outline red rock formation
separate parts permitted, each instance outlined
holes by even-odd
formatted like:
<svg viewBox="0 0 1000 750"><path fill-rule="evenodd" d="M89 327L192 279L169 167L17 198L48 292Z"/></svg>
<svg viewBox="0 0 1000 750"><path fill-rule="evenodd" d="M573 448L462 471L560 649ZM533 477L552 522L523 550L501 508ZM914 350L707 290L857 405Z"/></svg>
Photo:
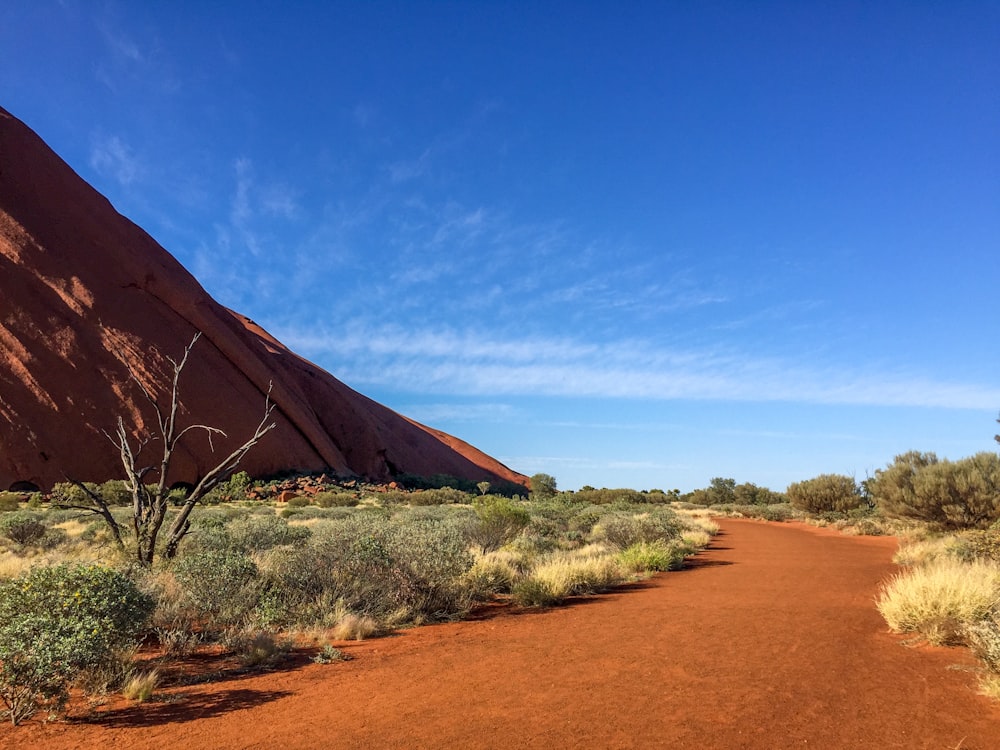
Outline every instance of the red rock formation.
<svg viewBox="0 0 1000 750"><path fill-rule="evenodd" d="M219 305L173 257L76 174L28 127L0 108L0 491L20 481L47 487L68 477L97 481L122 477L117 453L102 431L112 431L118 414L140 435L155 425L155 417L129 373L129 366L155 395L168 397L172 367L167 357L179 358L197 330L203 332L181 377L181 419L220 427L230 438L215 441L214 454L199 433L176 454L173 481L191 481L251 434L262 414L268 383L272 383L278 426L245 459L242 467L255 476L285 470L321 470L385 480L397 473L425 475L440 473L475 480L526 482L525 478L460 440L414 422L348 388L325 371L294 354L250 320ZM149 464L157 463L157 443L147 446Z"/></svg>

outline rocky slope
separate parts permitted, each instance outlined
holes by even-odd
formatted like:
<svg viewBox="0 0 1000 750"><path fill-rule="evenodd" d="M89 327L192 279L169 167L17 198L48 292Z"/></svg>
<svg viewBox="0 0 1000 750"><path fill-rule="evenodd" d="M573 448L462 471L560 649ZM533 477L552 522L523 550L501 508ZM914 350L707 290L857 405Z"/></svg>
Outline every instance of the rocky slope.
<svg viewBox="0 0 1000 750"><path fill-rule="evenodd" d="M45 488L68 477L97 482L122 476L118 455L102 431L112 431L119 414L137 437L155 428L155 417L129 373L130 368L159 399L168 398L172 367L167 357L178 358L197 331L202 333L181 379L181 420L217 426L230 437L215 440L213 454L202 434L195 434L177 454L171 481L191 481L251 434L261 417L270 382L278 426L247 457L241 467L256 476L286 470L323 470L384 480L399 474L447 474L473 480L522 482L525 478L464 442L413 421L361 395L282 345L250 320L219 305L172 256L75 173L28 127L0 108L0 491L24 481ZM146 446L150 465L156 463L157 443Z"/></svg>

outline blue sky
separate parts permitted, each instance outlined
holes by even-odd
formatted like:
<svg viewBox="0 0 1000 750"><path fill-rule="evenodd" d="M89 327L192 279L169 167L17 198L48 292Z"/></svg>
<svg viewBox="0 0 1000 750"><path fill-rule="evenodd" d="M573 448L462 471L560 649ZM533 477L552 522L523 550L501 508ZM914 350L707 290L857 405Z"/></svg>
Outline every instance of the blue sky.
<svg viewBox="0 0 1000 750"><path fill-rule="evenodd" d="M722 475L773 487L832 471L863 477L910 448L956 458L991 449L1000 402L1000 308L1000 5L990 2L701 3L465 2L241 3L12 1L0 7L0 104L31 126L87 180L180 260L220 302L240 311L354 388L405 414L461 437L524 473L549 472L567 490L586 485L690 490Z"/></svg>

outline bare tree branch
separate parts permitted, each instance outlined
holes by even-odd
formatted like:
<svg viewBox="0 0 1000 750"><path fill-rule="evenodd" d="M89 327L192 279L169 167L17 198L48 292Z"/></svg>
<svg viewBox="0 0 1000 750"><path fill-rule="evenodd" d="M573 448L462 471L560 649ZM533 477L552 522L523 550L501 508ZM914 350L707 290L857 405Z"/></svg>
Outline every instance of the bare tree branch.
<svg viewBox="0 0 1000 750"><path fill-rule="evenodd" d="M173 367L169 405L164 407L130 366L129 373L155 411L158 434L138 439L134 448L122 416L118 417L114 436L104 433L118 451L125 474L125 483L132 497L132 524L135 534L135 553L137 561L146 566L153 564L158 538L168 512L170 466L177 446L191 432L199 430L206 432L210 449L214 451L213 436L228 437L222 429L199 423L180 428L178 424L180 405L180 377L189 360L193 348L202 335L199 331L185 348L180 361L167 357ZM163 553L168 559L176 554L179 544L190 529L190 514L203 497L231 474L246 455L277 424L270 421L276 406L271 400L273 384L269 384L265 399L263 416L252 435L203 476L188 496L170 527ZM145 446L154 440L163 441L158 469L151 466L139 467L139 456ZM112 529L119 544L124 547L119 530L104 499L84 488ZM145 484L145 477L155 470L158 475L155 487Z"/></svg>
<svg viewBox="0 0 1000 750"><path fill-rule="evenodd" d="M121 535L121 529L104 498L94 492L82 482L63 474L67 481L82 490L95 505L87 506L68 503L54 503L53 507L64 509L74 509L86 511L99 515L104 519L110 530L113 538L119 548L124 550L125 545Z"/></svg>

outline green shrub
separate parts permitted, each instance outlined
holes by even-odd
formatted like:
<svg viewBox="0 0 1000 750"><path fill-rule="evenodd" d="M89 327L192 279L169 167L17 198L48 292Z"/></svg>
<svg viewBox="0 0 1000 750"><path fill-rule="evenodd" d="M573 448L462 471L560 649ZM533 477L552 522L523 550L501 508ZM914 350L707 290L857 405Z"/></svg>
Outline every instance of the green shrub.
<svg viewBox="0 0 1000 750"><path fill-rule="evenodd" d="M604 541L621 551L641 542L668 541L680 535L681 525L674 515L666 512L635 514L616 512L605 516L592 528L591 537L596 541Z"/></svg>
<svg viewBox="0 0 1000 750"><path fill-rule="evenodd" d="M531 495L543 498L554 496L557 492L557 483L554 477L545 473L537 473L530 478Z"/></svg>
<svg viewBox="0 0 1000 750"><path fill-rule="evenodd" d="M1000 563L1000 531L994 527L987 530L974 530L964 532L956 538L950 553L958 559L968 562L976 560L990 561Z"/></svg>
<svg viewBox="0 0 1000 750"><path fill-rule="evenodd" d="M477 517L477 522L470 533L472 543L479 547L484 554L497 549L513 540L531 521L531 513L518 501L495 495L485 495L475 499L474 506Z"/></svg>
<svg viewBox="0 0 1000 750"><path fill-rule="evenodd" d="M316 505L322 508L339 507L349 507L356 506L359 502L356 496L351 493L341 492L325 492L318 493L312 498Z"/></svg>
<svg viewBox="0 0 1000 750"><path fill-rule="evenodd" d="M454 504L462 504L470 502L472 498L470 494L454 488L448 487L443 487L436 489L429 489L407 494L405 499L412 505L419 506Z"/></svg>
<svg viewBox="0 0 1000 750"><path fill-rule="evenodd" d="M46 535L47 527L42 523L38 514L28 511L17 511L0 518L0 535L19 545L30 545L38 542Z"/></svg>
<svg viewBox="0 0 1000 750"><path fill-rule="evenodd" d="M243 623L257 605L258 595L253 585L258 577L258 567L247 553L234 549L219 549L189 554L177 560L171 569L183 592L184 599L192 604L208 629L217 629Z"/></svg>
<svg viewBox="0 0 1000 750"><path fill-rule="evenodd" d="M647 494L631 489L604 489L582 489L573 494L573 500L580 503L585 503L593 505L608 505L614 503L640 504L650 502L650 498ZM659 501L659 495L655 498ZM664 502L667 497L663 496Z"/></svg>
<svg viewBox="0 0 1000 750"><path fill-rule="evenodd" d="M733 502L740 505L768 505L779 504L788 502L788 498L782 494L771 490L765 487L760 487L752 483L744 483L733 487Z"/></svg>
<svg viewBox="0 0 1000 750"><path fill-rule="evenodd" d="M308 544L274 550L264 562L268 590L275 596L278 609L288 621L303 624L324 621L335 605L360 615L396 624L452 617L465 611L471 603L471 597L461 584L462 577L471 566L463 524L429 519L390 519L379 513L364 512L330 524L316 532Z"/></svg>
<svg viewBox="0 0 1000 750"><path fill-rule="evenodd" d="M676 543L669 543L661 539L650 542L639 542L621 551L619 557L623 565L629 570L636 573L654 571L659 572L663 571L676 570L682 567L688 550L684 545Z"/></svg>
<svg viewBox="0 0 1000 750"><path fill-rule="evenodd" d="M512 599L518 605L526 607L542 607L551 606L560 602L562 598L561 594L553 589L548 581L532 577L526 577L516 583L512 591Z"/></svg>
<svg viewBox="0 0 1000 750"><path fill-rule="evenodd" d="M223 528L232 548L248 553L258 553L278 546L303 543L310 537L312 532L304 526L290 526L286 520L273 515L271 516L248 516L231 522Z"/></svg>
<svg viewBox="0 0 1000 750"><path fill-rule="evenodd" d="M17 511L20 506L20 500L22 496L20 493L0 492L0 512L6 512Z"/></svg>
<svg viewBox="0 0 1000 750"><path fill-rule="evenodd" d="M885 469L878 471L868 484L873 497L885 515L892 517L918 519L947 529L986 528L1000 518L1000 456L986 451L958 461L938 460L933 453L924 454L911 452L896 457L894 463Z"/></svg>
<svg viewBox="0 0 1000 750"><path fill-rule="evenodd" d="M123 480L108 480L97 487L97 494L105 500L110 505L123 507L132 505L133 500L132 495L126 484Z"/></svg>
<svg viewBox="0 0 1000 750"><path fill-rule="evenodd" d="M287 500L286 506L289 508L303 508L312 504L310 498L302 496L293 496Z"/></svg>
<svg viewBox="0 0 1000 750"><path fill-rule="evenodd" d="M71 681L84 670L97 667L133 642L149 618L154 604L126 575L99 566L60 566L35 569L21 577L0 583L0 696L14 725L32 715L41 704L57 710L64 705Z"/></svg>
<svg viewBox="0 0 1000 750"><path fill-rule="evenodd" d="M836 474L823 474L811 479L791 484L787 490L788 498L793 507L806 512L817 513L834 511L843 512L859 507L863 502L863 497L857 484L852 477Z"/></svg>

